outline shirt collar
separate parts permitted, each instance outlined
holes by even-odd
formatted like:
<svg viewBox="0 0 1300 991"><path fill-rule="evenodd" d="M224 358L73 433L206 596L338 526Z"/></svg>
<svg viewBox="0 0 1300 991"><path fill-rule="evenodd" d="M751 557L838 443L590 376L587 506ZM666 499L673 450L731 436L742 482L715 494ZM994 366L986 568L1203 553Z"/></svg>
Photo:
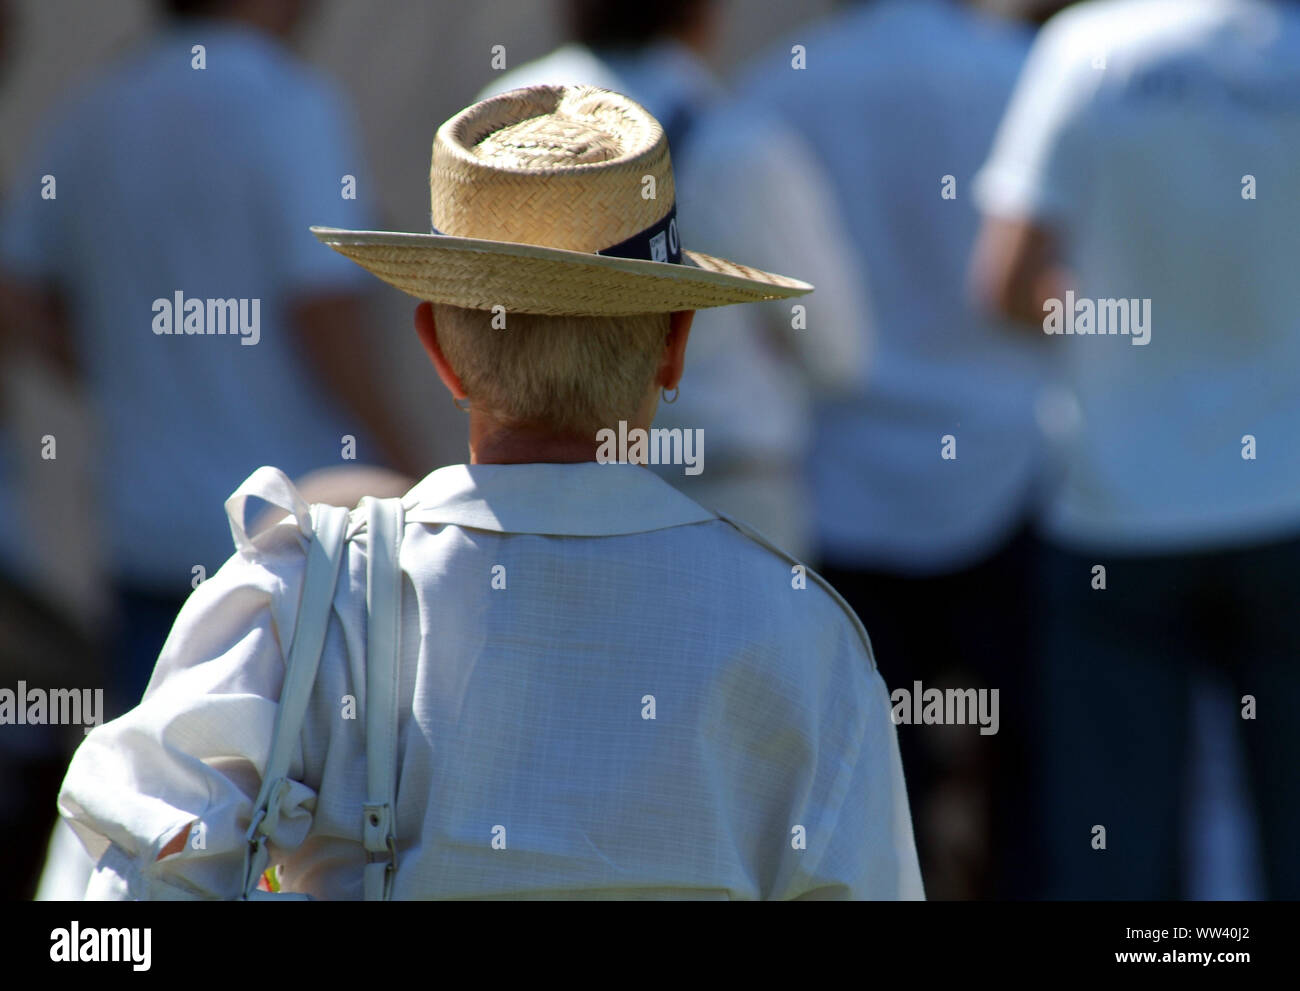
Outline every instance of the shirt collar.
<svg viewBox="0 0 1300 991"><path fill-rule="evenodd" d="M407 521L454 525L496 532L569 536L607 536L645 532L708 521L718 517L640 465L585 462L572 464L551 463L456 465L439 468L419 483L403 498Z"/></svg>

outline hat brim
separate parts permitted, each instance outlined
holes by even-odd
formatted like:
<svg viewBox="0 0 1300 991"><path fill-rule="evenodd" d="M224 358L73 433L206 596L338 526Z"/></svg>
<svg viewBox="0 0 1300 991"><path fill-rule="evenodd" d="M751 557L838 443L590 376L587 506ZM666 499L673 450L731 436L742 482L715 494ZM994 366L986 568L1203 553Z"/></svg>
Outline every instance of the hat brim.
<svg viewBox="0 0 1300 991"><path fill-rule="evenodd" d="M695 309L800 296L814 290L811 284L695 252L683 252L687 265L606 256L526 244L428 234L345 230L313 226L310 231L321 241L385 282L419 299L486 311L500 305L508 312L582 316L616 316Z"/></svg>

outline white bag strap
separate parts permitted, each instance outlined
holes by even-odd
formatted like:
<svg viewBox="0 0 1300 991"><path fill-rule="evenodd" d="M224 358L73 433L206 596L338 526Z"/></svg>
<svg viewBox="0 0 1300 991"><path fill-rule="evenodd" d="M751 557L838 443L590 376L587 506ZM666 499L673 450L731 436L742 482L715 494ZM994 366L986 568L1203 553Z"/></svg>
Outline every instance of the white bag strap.
<svg viewBox="0 0 1300 991"><path fill-rule="evenodd" d="M396 867L395 826L396 781L398 754L398 661L400 645L402 574L398 558L404 530L404 510L400 498L382 499L367 498L369 552L367 566L366 748L368 800L363 806L363 842L367 855L364 876L364 896L366 900L390 900Z"/></svg>
<svg viewBox="0 0 1300 991"><path fill-rule="evenodd" d="M313 528L311 507L286 475L280 469L264 465L247 478L226 501L225 506L237 551L247 557L252 557L256 552L256 545L244 526L245 506L249 499L255 497L294 516L301 532L310 536Z"/></svg>
<svg viewBox="0 0 1300 991"><path fill-rule="evenodd" d="M289 791L288 771L295 748L299 741L306 710L314 685L332 606L337 578L345 544L349 511L339 507L316 505L311 508L314 537L308 547L305 576L274 729L271 750L246 838L242 892L245 899L252 897L269 859L265 841L278 824L281 803Z"/></svg>

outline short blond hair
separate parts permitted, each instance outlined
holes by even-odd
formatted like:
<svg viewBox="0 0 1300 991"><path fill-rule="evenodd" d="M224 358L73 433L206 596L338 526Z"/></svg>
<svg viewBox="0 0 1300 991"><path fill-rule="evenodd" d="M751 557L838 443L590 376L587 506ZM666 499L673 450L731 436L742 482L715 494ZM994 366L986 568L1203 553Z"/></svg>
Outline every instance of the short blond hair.
<svg viewBox="0 0 1300 991"><path fill-rule="evenodd" d="M493 312L434 303L434 314L439 344L447 361L460 379L472 405L509 424L539 424L566 434L584 434L615 426L619 420L634 421L658 367L670 327L670 313L587 317L505 313L505 327L493 327Z"/></svg>

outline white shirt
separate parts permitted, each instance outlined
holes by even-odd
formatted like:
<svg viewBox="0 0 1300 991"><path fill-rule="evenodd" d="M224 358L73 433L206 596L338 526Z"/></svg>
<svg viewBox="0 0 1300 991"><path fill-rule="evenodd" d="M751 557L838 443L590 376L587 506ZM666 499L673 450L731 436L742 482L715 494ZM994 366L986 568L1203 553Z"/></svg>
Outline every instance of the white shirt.
<svg viewBox="0 0 1300 991"><path fill-rule="evenodd" d="M981 206L992 214L1031 218L1059 234L1081 298L1150 299L1150 343L1135 346L1128 336L1052 336L1048 342L1064 356L1079 409L1077 428L1065 439L1067 476L1045 519L1054 538L1074 545L1162 551L1193 549L1293 533L1300 528L1300 320L1296 306L1296 261L1300 256L1300 199L1295 194L1295 163L1300 160L1300 6L1245 0L1126 0L1073 7L1049 23L1038 40L980 182ZM1243 458L1247 434L1254 438L1255 458ZM1251 182L1256 199L1242 197Z"/></svg>
<svg viewBox="0 0 1300 991"><path fill-rule="evenodd" d="M824 555L839 566L930 573L960 568L989 552L1027 512L1042 452L1034 408L1045 376L1045 347L972 310L965 293L967 265L979 224L969 184L985 157L1027 47L1019 31L951 3L934 0L879 0L848 8L792 37L748 70L740 89L753 104L776 110L820 155L870 286L874 339L873 361L859 366L850 395L818 403L811 469L818 536ZM803 44L807 68L792 69L791 46ZM955 438L955 460L942 458L945 435ZM945 175L955 182L955 198L943 198Z"/></svg>
<svg viewBox="0 0 1300 991"><path fill-rule="evenodd" d="M805 588L793 587L791 560L746 536L638 465L456 465L436 470L406 496L397 813L396 898L919 898L923 896L890 704L863 629L845 605L810 575ZM73 758L59 806L99 865L87 897L228 898L238 893L246 828L268 752L304 568L306 541L292 516L265 533L194 592L178 618L141 705L93 731ZM356 512L314 693L290 775L295 781L269 845L287 889L335 899L361 896L364 719L343 719L345 696L364 699L366 515ZM194 821L202 822L203 844L154 863L168 840ZM494 827L504 827L505 849L493 849Z"/></svg>

